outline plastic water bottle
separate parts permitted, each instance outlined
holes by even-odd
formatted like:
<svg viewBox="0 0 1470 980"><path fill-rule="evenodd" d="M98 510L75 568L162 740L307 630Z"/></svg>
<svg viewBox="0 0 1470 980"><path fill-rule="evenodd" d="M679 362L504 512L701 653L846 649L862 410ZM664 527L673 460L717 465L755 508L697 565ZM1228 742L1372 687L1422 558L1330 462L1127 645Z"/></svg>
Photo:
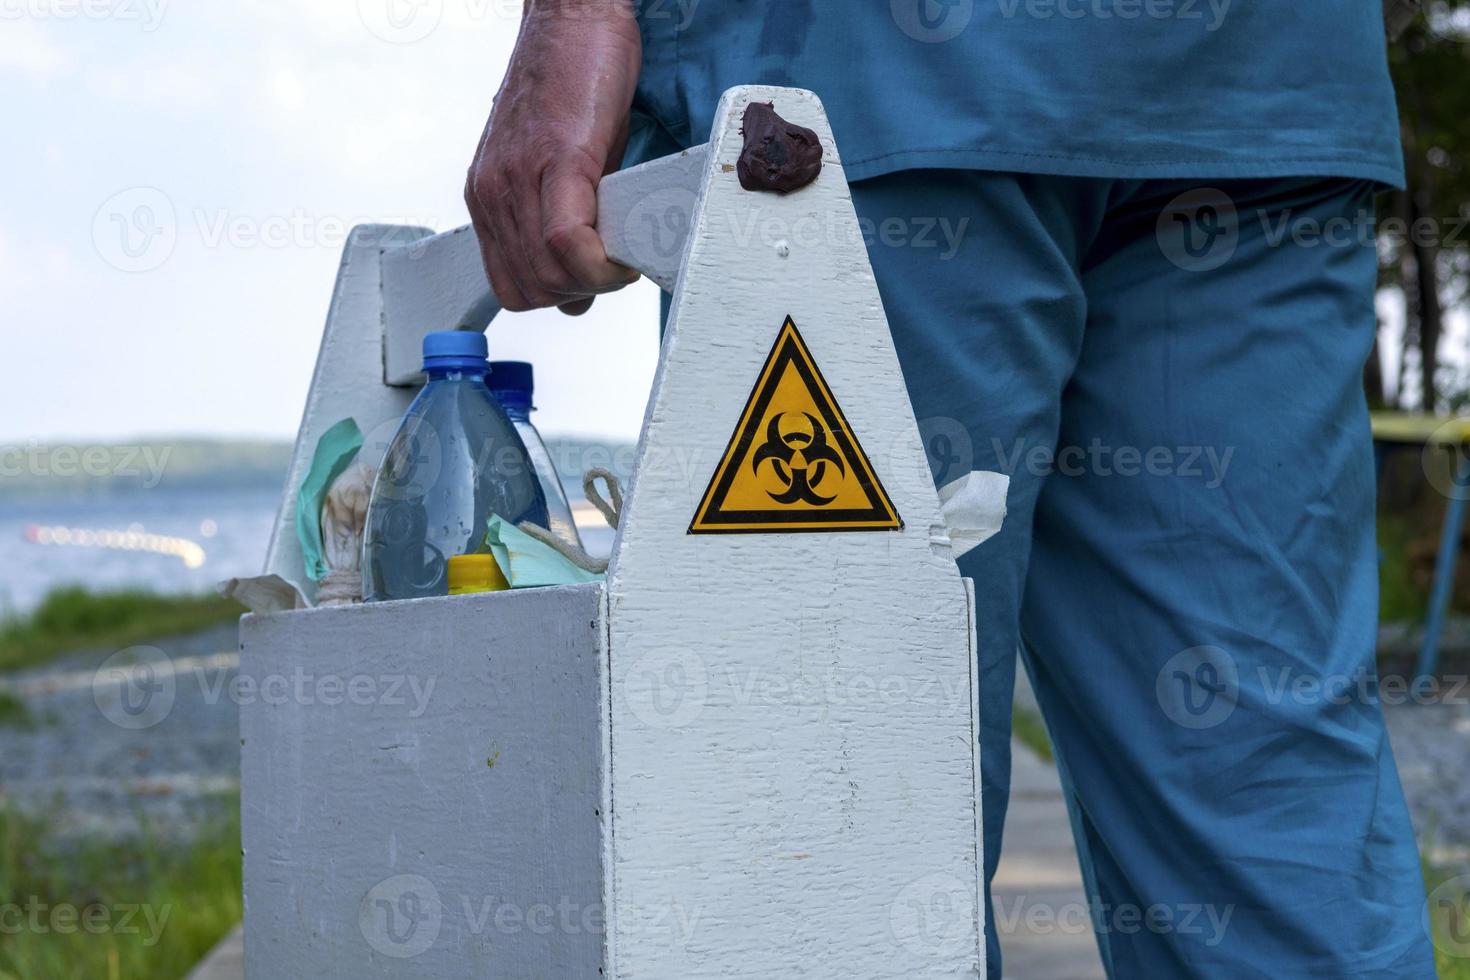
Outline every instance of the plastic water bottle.
<svg viewBox="0 0 1470 980"><path fill-rule="evenodd" d="M497 361L491 363L490 390L511 420L523 442L546 499L550 523L549 530L560 539L578 547L582 546L565 489L544 441L530 420L530 414L534 409L534 372L532 364L516 361Z"/></svg>
<svg viewBox="0 0 1470 980"><path fill-rule="evenodd" d="M456 556L488 553L485 540L492 513L515 525L527 520L546 527L546 500L516 429L490 393L485 380L490 371L486 338L480 333L454 331L428 334L424 342L424 370L429 380L407 412L386 453L374 483L364 532L362 562L364 599L369 602L447 595L449 561Z"/></svg>

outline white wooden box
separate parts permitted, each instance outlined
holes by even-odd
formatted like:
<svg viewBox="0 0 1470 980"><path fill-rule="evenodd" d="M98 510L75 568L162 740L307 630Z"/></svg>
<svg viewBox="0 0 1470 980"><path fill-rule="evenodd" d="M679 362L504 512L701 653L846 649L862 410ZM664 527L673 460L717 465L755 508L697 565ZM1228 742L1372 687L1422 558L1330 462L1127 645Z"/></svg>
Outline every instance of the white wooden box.
<svg viewBox="0 0 1470 980"><path fill-rule="evenodd" d="M749 978L977 978L984 975L976 670L969 589L956 567L831 132L813 94L752 86L726 94L709 145L610 179L602 191L603 235L610 253L676 288L673 314L606 583L490 596L255 614L241 624L241 701L247 969L251 978L481 977L514 980ZM903 523L898 530L827 533L690 534L787 321L795 325L851 435ZM295 487L322 428L346 414L394 416L412 394L411 346L426 328L481 328L492 309L469 234L380 228L347 249L293 468ZM743 192L735 176L743 110L759 100L822 137L825 170L814 185L784 197ZM681 212L688 227L676 261L636 240L642 215ZM287 495L267 571L300 584ZM834 234L811 241L790 232L811 219Z"/></svg>

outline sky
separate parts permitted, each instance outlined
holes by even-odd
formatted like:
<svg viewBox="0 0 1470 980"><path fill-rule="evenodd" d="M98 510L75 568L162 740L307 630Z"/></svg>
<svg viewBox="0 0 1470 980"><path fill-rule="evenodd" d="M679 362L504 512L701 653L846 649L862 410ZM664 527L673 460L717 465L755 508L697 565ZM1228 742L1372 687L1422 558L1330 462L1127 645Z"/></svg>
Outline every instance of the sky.
<svg viewBox="0 0 1470 980"><path fill-rule="evenodd" d="M463 177L514 44L520 0L0 0L0 387L0 444L188 435L290 438L297 428L344 239L356 222L386 222L450 229L468 221L461 197ZM646 282L600 302L580 320L549 311L499 317L490 330L492 357L532 360L538 371L539 428L550 434L632 439L638 432L656 361L656 288ZM1402 299L1382 301L1388 378L1394 378ZM1443 357L1458 363L1468 323L1456 314Z"/></svg>
<svg viewBox="0 0 1470 980"><path fill-rule="evenodd" d="M291 438L299 422L341 251L353 224L379 221L447 230L469 221L461 197L464 176L514 44L521 0L0 0L0 331L0 443L186 435ZM657 288L645 282L599 303L580 320L549 311L498 317L489 330L492 358L531 360L538 370L538 426L547 433L633 439L638 433L657 354Z"/></svg>

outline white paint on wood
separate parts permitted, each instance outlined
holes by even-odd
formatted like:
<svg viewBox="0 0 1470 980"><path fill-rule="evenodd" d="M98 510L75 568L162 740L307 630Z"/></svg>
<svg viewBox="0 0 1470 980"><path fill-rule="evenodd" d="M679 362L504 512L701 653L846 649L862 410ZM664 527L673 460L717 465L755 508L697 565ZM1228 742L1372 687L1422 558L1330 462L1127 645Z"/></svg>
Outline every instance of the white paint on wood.
<svg viewBox="0 0 1470 980"><path fill-rule="evenodd" d="M353 417L380 455L416 392L412 389L386 387L383 383L382 344L382 300L380 251L385 247L422 239L431 232L422 228L369 225L353 229L343 255L287 479L267 554L265 575L276 575L295 586L310 601L314 601L316 585L305 578L303 558L295 528L297 489L309 469L318 440L327 429L344 418Z"/></svg>
<svg viewBox="0 0 1470 980"><path fill-rule="evenodd" d="M707 168L708 146L703 145L605 177L599 188L599 229L608 257L638 270L666 291L673 292L682 267L688 231Z"/></svg>
<svg viewBox="0 0 1470 980"><path fill-rule="evenodd" d="M966 589L947 549L931 549L931 532L941 526L937 499L838 154L819 101L809 92L758 87L731 91L721 103L706 174L608 584L613 765L612 892L618 939L610 975L622 978L979 977L984 971L976 767L975 667ZM786 316L794 320L907 525L900 533L691 536L685 531ZM743 111L752 101L773 101L781 116L817 131L827 153L816 184L785 197L742 191L735 172Z"/></svg>
<svg viewBox="0 0 1470 980"><path fill-rule="evenodd" d="M489 288L474 229L466 226L421 240L382 249L383 303L382 334L383 382L390 385L422 385L423 338L430 332L462 329L483 331L501 308Z"/></svg>
<svg viewBox="0 0 1470 980"><path fill-rule="evenodd" d="M248 965L252 979L283 976L679 980L690 978L977 978L985 973L981 904L978 694L970 596L949 554L936 497L831 132L816 96L790 89L744 88L725 95L710 144L605 187L602 231L611 253L678 288L608 585L248 617L242 628L241 676L259 685L278 677L396 678L436 679L428 705L327 703L320 695L244 699L241 708ZM690 536L685 531L779 329L791 315L905 523L901 532ZM414 391L384 384L384 324L410 332L486 305L472 237L398 229L394 243L419 241L420 259L380 241L347 249L267 569L300 580L294 523L295 490L323 428L348 414L390 432ZM822 136L827 164L817 184L786 197L742 192L735 174L743 109L757 99ZM507 932L479 914L496 901L521 910L564 902L605 915L608 928ZM408 936L411 915L432 910L434 930Z"/></svg>
<svg viewBox="0 0 1470 980"><path fill-rule="evenodd" d="M601 704L607 691L600 584L483 596L313 610L244 619L240 674L247 976L253 980L363 980L376 977L592 980L604 963L602 856L607 809L603 796L606 740Z"/></svg>

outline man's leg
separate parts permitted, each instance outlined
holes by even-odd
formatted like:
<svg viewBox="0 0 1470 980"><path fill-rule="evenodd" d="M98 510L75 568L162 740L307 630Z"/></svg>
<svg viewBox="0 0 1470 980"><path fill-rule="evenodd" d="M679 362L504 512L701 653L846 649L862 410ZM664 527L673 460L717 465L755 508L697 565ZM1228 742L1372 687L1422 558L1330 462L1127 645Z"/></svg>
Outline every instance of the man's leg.
<svg viewBox="0 0 1470 980"><path fill-rule="evenodd" d="M1103 182L952 171L899 173L853 186L857 210L868 229L870 252L903 369L938 482L942 485L975 469L1012 473L1005 529L961 561L962 572L976 581L980 648L985 868L988 883L998 861L1009 783L1009 742L1020 598L1030 544L1032 512L1045 470L1014 456L1032 446L1052 446L1057 434L1061 391L1076 361L1086 316L1078 268L1090 231L1102 220L1106 186ZM1000 953L992 930L989 936L990 977L1000 977Z"/></svg>
<svg viewBox="0 0 1470 980"><path fill-rule="evenodd" d="M1374 660L1377 602L1373 462L1361 371L1374 336L1375 255L1359 224L1373 205L1369 186L1337 181L1253 181L1220 184L1238 211L1237 229L1220 206L1175 221L1163 208L1185 187L1153 183L1120 187L1105 229L1084 260L1089 315L1081 355L1064 397L1058 469L1041 494L1022 616L1025 655L1063 766L1103 956L1113 977L1415 978L1435 975L1420 919L1424 897L1416 848L1376 695Z"/></svg>

